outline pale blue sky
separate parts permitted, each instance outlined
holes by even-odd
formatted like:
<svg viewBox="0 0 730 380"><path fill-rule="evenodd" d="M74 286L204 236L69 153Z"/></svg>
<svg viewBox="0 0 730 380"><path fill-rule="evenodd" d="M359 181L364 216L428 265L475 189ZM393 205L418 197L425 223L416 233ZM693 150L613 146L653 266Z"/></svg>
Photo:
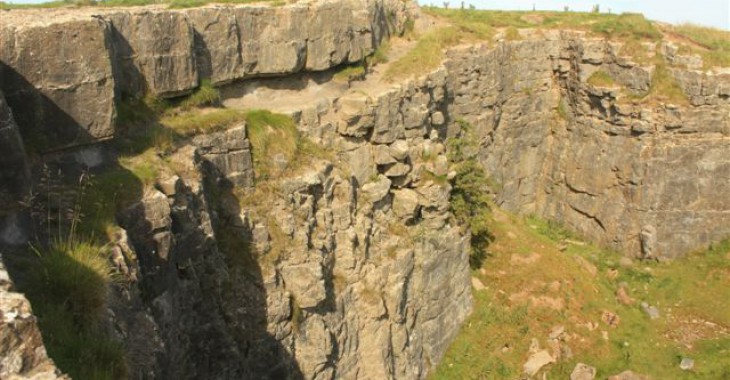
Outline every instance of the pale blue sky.
<svg viewBox="0 0 730 380"><path fill-rule="evenodd" d="M654 20L676 23L688 22L730 30L730 0L581 0L464 0L466 5L473 4L479 9L531 10L534 3L538 10L562 10L567 4L572 10L581 11L590 11L594 4L599 4L603 13L610 8L613 13L632 12L639 12ZM444 0L417 0L422 5L433 5L441 7ZM448 0L451 8L460 7L461 0Z"/></svg>

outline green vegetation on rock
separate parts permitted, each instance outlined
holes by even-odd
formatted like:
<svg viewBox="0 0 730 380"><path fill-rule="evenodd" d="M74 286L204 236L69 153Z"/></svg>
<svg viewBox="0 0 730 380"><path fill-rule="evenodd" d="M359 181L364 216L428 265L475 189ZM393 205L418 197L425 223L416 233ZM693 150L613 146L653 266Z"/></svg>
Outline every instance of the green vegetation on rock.
<svg viewBox="0 0 730 380"><path fill-rule="evenodd" d="M674 28L673 31L690 40L693 44L686 45L689 52L699 54L703 59L705 68L710 68L715 66L726 67L730 67L730 32L717 29L688 24L684 24Z"/></svg>
<svg viewBox="0 0 730 380"><path fill-rule="evenodd" d="M490 189L488 176L481 165L477 160L478 146L473 134L473 128L466 122L460 119L461 137L449 139L449 158L456 171L456 175L452 181L452 188L450 202L453 213L459 223L467 227L470 233L471 253L469 261L472 268L476 269L480 268L487 257L489 244L493 239L488 226L491 215L489 200Z"/></svg>
<svg viewBox="0 0 730 380"><path fill-rule="evenodd" d="M608 73L603 70L597 70L588 78L587 83L588 83L594 86L601 87L613 87L617 86L617 85L613 78Z"/></svg>
<svg viewBox="0 0 730 380"><path fill-rule="evenodd" d="M620 254L589 245L560 225L534 217L524 218L496 210L488 225L496 237L489 248L490 255L483 270L473 272L473 276L486 285L486 289L476 290L474 311L431 378L442 379L519 378L530 355L529 348L533 339L557 361L540 370L549 378L568 378L578 362L597 368L597 378L604 378L628 370L662 379L696 378L711 379L730 378L730 344L728 327L730 322L730 258L730 242L719 243L709 250L668 262L644 262L623 258ZM690 371L680 370L680 358L693 358L696 366ZM652 319L641 304L658 309L658 318Z"/></svg>

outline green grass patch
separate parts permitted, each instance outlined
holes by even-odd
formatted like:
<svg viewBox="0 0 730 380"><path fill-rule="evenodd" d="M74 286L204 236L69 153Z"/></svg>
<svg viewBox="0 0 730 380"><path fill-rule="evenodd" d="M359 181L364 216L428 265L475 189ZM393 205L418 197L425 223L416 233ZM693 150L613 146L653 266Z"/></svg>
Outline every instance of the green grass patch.
<svg viewBox="0 0 730 380"><path fill-rule="evenodd" d="M373 53L373 54L366 58L367 66L375 66L379 64L383 64L388 62L389 58L388 57L391 48L390 41L384 40Z"/></svg>
<svg viewBox="0 0 730 380"><path fill-rule="evenodd" d="M212 107L219 106L221 101L220 92L211 84L210 80L206 79L200 82L200 86L190 95L181 102L180 107L187 110L188 109L196 107Z"/></svg>
<svg viewBox="0 0 730 380"><path fill-rule="evenodd" d="M67 240L57 240L45 248L33 249L20 266L25 273L17 284L30 300L41 330L48 353L62 372L79 379L125 379L128 375L124 348L109 336L105 329L99 323L105 313L109 288L112 278L106 247L98 245L91 239L74 239L73 232Z"/></svg>
<svg viewBox="0 0 730 380"><path fill-rule="evenodd" d="M527 359L530 342L535 337L542 347L554 354L547 337L555 326L563 326L569 338L562 343L571 349L573 357L561 359L542 370L547 378L568 378L578 361L598 368L597 378L606 378L628 369L656 378L667 379L695 378L722 379L730 375L730 336L723 332L730 324L730 279L730 242L717 243L712 249L670 262L642 262L634 260L631 265L618 265L621 255L583 242L563 226L534 217L525 219L494 210L502 216L489 220L489 227L496 237L490 246L490 256L484 270L472 272L489 288L475 293L475 308L440 364L430 376L434 379L518 378ZM660 309L660 318L652 321L639 305L644 301ZM600 320L604 311L615 313L621 319L614 328ZM616 297L616 292L621 285L634 300L633 304L621 304ZM690 357L697 363L692 371L683 371L678 367L681 357ZM559 300L560 308L545 307L546 300ZM588 269L589 265L595 267L595 276ZM559 245L567 243L567 250Z"/></svg>
<svg viewBox="0 0 730 380"><path fill-rule="evenodd" d="M474 33L479 38L491 38L495 28L526 28L569 29L584 30L610 38L617 39L659 40L662 36L661 32L648 20L642 14L626 13L617 15L581 12L562 12L544 11L534 12L512 11L474 10L445 9L433 7L423 7L423 11L428 14L444 18L463 30Z"/></svg>
<svg viewBox="0 0 730 380"><path fill-rule="evenodd" d="M595 72L587 79L587 83L594 86L599 87L615 87L618 85L613 78L608 73L600 69Z"/></svg>
<svg viewBox="0 0 730 380"><path fill-rule="evenodd" d="M440 65L444 58L444 49L459 42L463 37L459 29L455 27L446 27L426 34L419 39L415 47L398 60L391 63L384 73L384 80L391 81L421 73L426 73Z"/></svg>
<svg viewBox="0 0 730 380"><path fill-rule="evenodd" d="M661 32L655 27L653 23L645 18L642 14L632 13L624 13L619 15L601 15L599 19L591 25L591 30L595 33L601 34L609 38L618 39L631 39L655 41L660 40L662 36Z"/></svg>
<svg viewBox="0 0 730 380"><path fill-rule="evenodd" d="M334 80L342 82L347 82L348 84L353 81L360 81L364 80L366 75L366 71L365 66L361 63L356 63L358 64L348 65L341 69L336 72L333 77Z"/></svg>
<svg viewBox="0 0 730 380"><path fill-rule="evenodd" d="M689 105L689 99L665 63L661 62L656 64L652 77L649 91L643 94L627 94L629 99L645 103L658 103L656 102L671 103L677 105Z"/></svg>
<svg viewBox="0 0 730 380"><path fill-rule="evenodd" d="M690 47L691 51L701 56L704 62L705 68L710 68L714 66L725 67L730 67L730 32L718 29L705 27L689 24L684 24L673 28L675 32L691 40L700 46Z"/></svg>

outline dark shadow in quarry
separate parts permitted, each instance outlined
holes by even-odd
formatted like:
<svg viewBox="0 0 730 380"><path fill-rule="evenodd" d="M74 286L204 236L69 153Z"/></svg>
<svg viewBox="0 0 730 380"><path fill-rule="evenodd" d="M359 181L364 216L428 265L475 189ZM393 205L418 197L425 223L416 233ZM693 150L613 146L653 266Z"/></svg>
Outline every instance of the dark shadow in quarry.
<svg viewBox="0 0 730 380"><path fill-rule="evenodd" d="M136 176L117 161L120 156L137 154L153 146L154 139L144 137L153 133L166 133L179 145L186 139L165 128L153 117L127 130L117 130L115 141L59 150L49 153L48 146L65 146L94 141L93 137L66 112L12 69L0 63L1 82L26 145L34 151L30 184L18 189L30 189L46 214L63 216L49 224L46 215L35 215L25 228L30 231L32 246L42 249L49 247L60 223L63 231L66 212L78 197L80 175L91 175L92 183L86 195L104 195L99 199L89 199L80 203L82 237L105 243L103 227L99 226L107 214L111 222L127 229L130 242L136 253L140 274L138 281L114 280L107 305L114 315L105 314L101 326L119 341L126 352L130 378L151 379L303 379L295 360L276 338L268 333L266 293L259 264L247 245L251 231L234 226L240 225L238 203L230 185L204 174L204 194L195 193L180 180L176 185L176 193L157 202L150 202L149 191ZM29 288L29 275L38 270L38 259L26 246L16 247L0 247L12 278L19 290L26 293L39 319L39 324L49 353L61 370L67 372L68 362L82 359L64 345L68 342L46 327L51 314L44 309L43 299ZM52 173L60 192L69 196L50 202L43 185L44 173ZM70 270L93 277L83 265L71 259L66 261ZM92 166L84 158L90 154L100 159ZM129 143L128 139L141 138L134 133L140 133L144 144ZM17 202L25 201L21 192L17 190ZM155 224L160 218L169 221L163 226ZM207 224L213 226L213 234L203 228ZM230 244L231 238L247 244ZM200 168L206 170L207 162L199 162ZM30 217L31 206L22 211ZM158 212L167 209L167 215Z"/></svg>

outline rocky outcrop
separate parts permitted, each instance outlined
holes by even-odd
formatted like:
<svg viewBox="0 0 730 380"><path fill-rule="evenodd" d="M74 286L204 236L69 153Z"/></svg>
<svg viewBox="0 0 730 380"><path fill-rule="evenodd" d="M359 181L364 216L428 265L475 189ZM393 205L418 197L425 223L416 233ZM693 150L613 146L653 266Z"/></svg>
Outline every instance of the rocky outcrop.
<svg viewBox="0 0 730 380"><path fill-rule="evenodd" d="M495 48L477 47L455 51L447 64L449 74L450 114L462 117L476 125L482 139L482 161L499 187L497 191L500 205L514 211L537 214L563 223L603 245L640 257L650 252L653 257L673 257L705 247L730 235L730 208L723 193L730 183L728 138L730 134L730 74L703 73L674 69L674 76L689 98L690 105L627 102L620 92L647 89L654 66L643 67L617 55L618 47L604 41L588 39L580 35L554 33L544 40L502 44ZM597 88L585 82L599 68L611 74L621 87Z"/></svg>
<svg viewBox="0 0 730 380"><path fill-rule="evenodd" d="M451 188L446 138L460 136L459 118L471 122L480 143L479 159L493 179L498 203L505 208L561 221L600 243L645 258L673 257L730 235L728 138L730 97L727 75L676 69L670 71L689 98L686 105L624 101L622 89L635 93L650 89L654 66L638 64L619 54L621 46L575 33L548 32L540 39L465 47L452 51L441 69L377 92L351 91L292 112L300 133L325 152L306 162L272 162L287 169L257 184L245 124L197 137L165 158L180 170L147 187L142 200L120 214L119 221L130 239L116 245L114 263L128 280L112 308L115 331L130 349L131 371L147 378L388 378L421 379L438 362L471 309L468 235L454 222L449 203ZM26 145L41 151L94 142L113 136L114 100L149 93L168 98L192 91L203 78L220 85L242 79L320 70L362 59L392 30L401 28L407 6L399 1L355 1L339 0L271 6L212 6L176 11L147 8L108 11L80 10L77 14L0 25L0 77L19 124L17 129L0 97L0 145L10 153L3 160L2 179L26 176L25 157L17 132L23 133ZM598 89L587 80L599 69L609 74L618 86ZM60 61L34 59L46 48ZM75 62L71 75L64 75L59 67L65 62ZM64 40L50 47L57 35Z"/></svg>
<svg viewBox="0 0 730 380"><path fill-rule="evenodd" d="M157 365L163 377L274 378L332 379L337 378L422 378L439 361L471 308L468 237L451 220L448 182L433 179L446 174L445 124L433 125L430 117L446 107L443 92L446 76L442 70L425 80L371 96L353 93L314 110L304 109L294 115L302 132L340 159L311 161L287 175L253 186L245 173L253 173L244 126L194 138L191 147L180 149L171 160L188 165L187 175L159 179L156 189L126 213L124 227L128 230L139 260L140 284L165 348L158 356Z"/></svg>
<svg viewBox="0 0 730 380"><path fill-rule="evenodd" d="M91 8L75 10L16 10L3 12L3 23L0 27L0 82L23 134L36 151L42 152L111 138L115 131L116 103L127 97L140 97L147 94L163 97L173 97L190 93L205 79L220 84L251 77L291 74L301 71L321 71L340 65L359 61L373 52L383 38L402 27L410 8L399 0L319 0L276 7L268 5L209 6L194 9L172 10L152 6L121 10Z"/></svg>
<svg viewBox="0 0 730 380"><path fill-rule="evenodd" d="M15 292L11 280L0 255L0 378L9 380L32 379L54 380L69 379L57 370L52 360L48 358L36 319L32 312L30 303L23 294Z"/></svg>

